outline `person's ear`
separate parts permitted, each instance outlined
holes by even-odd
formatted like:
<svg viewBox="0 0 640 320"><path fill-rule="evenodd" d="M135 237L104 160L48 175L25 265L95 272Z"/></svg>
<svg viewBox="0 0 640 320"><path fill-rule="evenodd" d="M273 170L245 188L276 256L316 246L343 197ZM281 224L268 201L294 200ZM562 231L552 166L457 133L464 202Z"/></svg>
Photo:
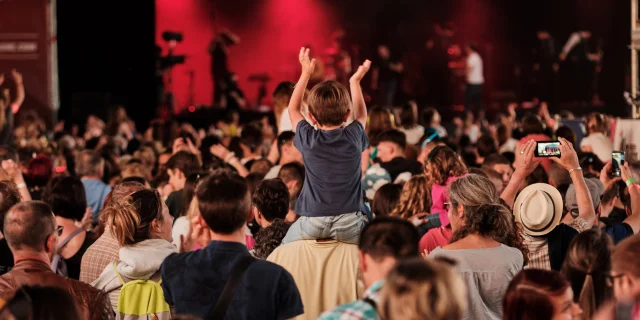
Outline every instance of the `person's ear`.
<svg viewBox="0 0 640 320"><path fill-rule="evenodd" d="M366 254L361 251L358 252L360 263L360 268L363 273L367 271L368 267L368 265L366 259Z"/></svg>
<svg viewBox="0 0 640 320"><path fill-rule="evenodd" d="M296 180L292 180L286 183L287 187L288 188L290 192L296 187L297 183L297 181Z"/></svg>
<svg viewBox="0 0 640 320"><path fill-rule="evenodd" d="M154 219L151 224L151 228L153 232L157 233L161 233L162 228L161 227L160 223L158 219Z"/></svg>
<svg viewBox="0 0 640 320"><path fill-rule="evenodd" d="M57 247L57 243L55 233L58 231L54 231L54 233L53 233L47 237L47 239L45 243L45 249L47 253L52 253L56 250L53 249Z"/></svg>
<svg viewBox="0 0 640 320"><path fill-rule="evenodd" d="M313 125L317 125L319 124L318 122L311 112L308 112L308 116L311 121Z"/></svg>
<svg viewBox="0 0 640 320"><path fill-rule="evenodd" d="M176 168L174 171L176 175L177 175L179 179L186 179L186 177L183 172L179 169Z"/></svg>
<svg viewBox="0 0 640 320"><path fill-rule="evenodd" d="M344 122L348 122L346 121L350 120L351 114L351 109L348 109L344 116L343 121Z"/></svg>
<svg viewBox="0 0 640 320"><path fill-rule="evenodd" d="M203 218L201 214L201 213L198 212L197 221L201 228L202 227L204 229L208 229L209 227L206 222Z"/></svg>
<svg viewBox="0 0 640 320"><path fill-rule="evenodd" d="M456 209L456 214L459 219L463 219L464 215L464 207L463 205L459 205Z"/></svg>

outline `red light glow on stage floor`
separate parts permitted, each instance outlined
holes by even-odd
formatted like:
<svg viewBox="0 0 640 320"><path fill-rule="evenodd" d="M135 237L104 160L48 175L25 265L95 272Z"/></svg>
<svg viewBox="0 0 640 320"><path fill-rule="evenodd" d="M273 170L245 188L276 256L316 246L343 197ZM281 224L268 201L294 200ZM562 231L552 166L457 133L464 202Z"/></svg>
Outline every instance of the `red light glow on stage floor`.
<svg viewBox="0 0 640 320"><path fill-rule="evenodd" d="M240 44L232 47L229 56L229 66L238 76L240 86L249 100L255 102L258 89L258 83L248 81L249 74L266 72L273 79L266 85L269 97L278 82L286 80L295 81L299 71L297 56L300 46L311 45L315 53L330 45L330 35L336 29L336 24L322 0L244 0L222 1L186 0L156 0L156 40L166 54L167 46L161 37L161 33L166 30L183 32L185 40L177 46L175 54L187 54L186 64L175 67L173 73L173 91L176 98L177 110L191 105L212 104L211 58L206 50L216 30L228 29L242 38ZM190 99L190 70L193 70L193 100Z"/></svg>

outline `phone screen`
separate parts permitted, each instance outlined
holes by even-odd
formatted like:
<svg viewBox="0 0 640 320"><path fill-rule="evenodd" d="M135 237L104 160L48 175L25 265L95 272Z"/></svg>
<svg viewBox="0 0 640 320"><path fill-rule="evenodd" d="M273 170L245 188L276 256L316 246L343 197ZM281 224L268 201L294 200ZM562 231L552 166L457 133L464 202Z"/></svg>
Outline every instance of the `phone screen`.
<svg viewBox="0 0 640 320"><path fill-rule="evenodd" d="M620 176L621 172L620 171L620 166L624 165L625 158L624 153L624 152L619 151L615 151L613 152L612 153L612 174L615 176Z"/></svg>
<svg viewBox="0 0 640 320"><path fill-rule="evenodd" d="M536 156L539 157L559 157L560 155L560 151L559 147L561 142L555 141L551 142L538 142L536 146Z"/></svg>

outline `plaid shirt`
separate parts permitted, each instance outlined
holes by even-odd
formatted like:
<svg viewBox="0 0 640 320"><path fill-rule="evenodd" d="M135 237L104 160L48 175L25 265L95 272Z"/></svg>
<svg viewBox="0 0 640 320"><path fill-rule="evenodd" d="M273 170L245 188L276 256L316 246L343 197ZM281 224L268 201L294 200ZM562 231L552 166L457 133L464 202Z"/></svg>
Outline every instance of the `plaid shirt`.
<svg viewBox="0 0 640 320"><path fill-rule="evenodd" d="M529 261L528 268L533 268L551 270L551 266L549 252L548 241L546 237L530 236L523 232L524 241L529 250ZM590 225L583 218L576 218L567 225L579 232L582 232L589 229Z"/></svg>
<svg viewBox="0 0 640 320"><path fill-rule="evenodd" d="M318 320L377 320L380 319L374 306L363 300L368 299L377 304L378 304L380 290L383 284L382 279L372 285L365 293L364 298L350 303L338 306L331 310L321 314Z"/></svg>
<svg viewBox="0 0 640 320"><path fill-rule="evenodd" d="M101 237L96 240L86 251L82 258L81 264L80 281L90 284L98 278L109 264L119 260L119 251L120 247L117 241L113 236L108 227L106 227L104 232Z"/></svg>

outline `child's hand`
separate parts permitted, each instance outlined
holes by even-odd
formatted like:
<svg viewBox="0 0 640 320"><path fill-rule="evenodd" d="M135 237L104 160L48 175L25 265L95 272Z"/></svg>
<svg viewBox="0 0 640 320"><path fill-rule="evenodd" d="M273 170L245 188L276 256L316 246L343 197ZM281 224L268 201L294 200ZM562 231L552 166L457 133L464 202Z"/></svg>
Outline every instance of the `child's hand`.
<svg viewBox="0 0 640 320"><path fill-rule="evenodd" d="M350 82L355 83L360 83L360 82L366 74L370 68L371 64L371 60L365 60L363 64L359 66L357 70L350 79Z"/></svg>
<svg viewBox="0 0 640 320"><path fill-rule="evenodd" d="M310 49L302 47L299 54L299 60L301 64L302 68L302 73L310 76L313 72L315 67L316 59L310 59L309 54Z"/></svg>

